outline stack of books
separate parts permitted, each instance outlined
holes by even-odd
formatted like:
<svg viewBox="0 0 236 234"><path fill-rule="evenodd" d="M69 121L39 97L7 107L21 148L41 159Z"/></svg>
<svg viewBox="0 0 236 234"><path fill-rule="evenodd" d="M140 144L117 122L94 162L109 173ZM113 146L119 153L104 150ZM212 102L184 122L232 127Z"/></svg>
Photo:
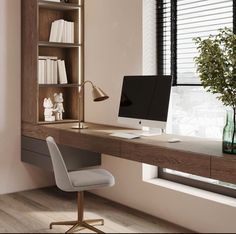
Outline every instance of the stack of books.
<svg viewBox="0 0 236 234"><path fill-rule="evenodd" d="M38 83L41 84L68 84L67 74L64 60L58 60L58 58L56 57L52 57L46 56L48 57L40 56L38 62Z"/></svg>
<svg viewBox="0 0 236 234"><path fill-rule="evenodd" d="M66 43L74 43L74 22L69 22L62 19L60 20L55 21L52 23L50 35L49 42Z"/></svg>

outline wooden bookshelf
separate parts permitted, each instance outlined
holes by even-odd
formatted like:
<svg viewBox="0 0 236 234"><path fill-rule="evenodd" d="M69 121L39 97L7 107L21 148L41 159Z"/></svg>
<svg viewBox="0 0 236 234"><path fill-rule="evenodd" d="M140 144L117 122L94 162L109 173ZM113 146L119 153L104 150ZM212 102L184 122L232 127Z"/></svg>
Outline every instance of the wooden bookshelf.
<svg viewBox="0 0 236 234"><path fill-rule="evenodd" d="M43 104L44 98L49 98L53 101L54 93L63 93L65 114L64 112L64 120L55 122L56 123L69 123L78 121L78 91L79 85L83 80L83 64L84 56L83 27L84 23L83 16L84 4L83 0L71 0L67 3L59 2L54 2L39 0L21 0L22 10L22 121L25 122L35 124L47 124L49 123L44 121L44 109ZM63 61L64 59L66 68L68 80L68 84L38 84L38 56L54 56ZM49 42L49 38L51 29L51 23L59 19L74 22L75 28L75 43L55 43Z"/></svg>

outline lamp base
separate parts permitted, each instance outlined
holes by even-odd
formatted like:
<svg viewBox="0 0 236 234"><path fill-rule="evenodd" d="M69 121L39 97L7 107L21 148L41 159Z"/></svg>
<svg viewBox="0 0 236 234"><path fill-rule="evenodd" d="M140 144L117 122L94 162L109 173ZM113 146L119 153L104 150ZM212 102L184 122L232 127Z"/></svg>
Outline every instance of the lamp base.
<svg viewBox="0 0 236 234"><path fill-rule="evenodd" d="M88 125L87 127L84 123L80 122L80 123L77 124L79 125L72 126L72 129L88 129Z"/></svg>

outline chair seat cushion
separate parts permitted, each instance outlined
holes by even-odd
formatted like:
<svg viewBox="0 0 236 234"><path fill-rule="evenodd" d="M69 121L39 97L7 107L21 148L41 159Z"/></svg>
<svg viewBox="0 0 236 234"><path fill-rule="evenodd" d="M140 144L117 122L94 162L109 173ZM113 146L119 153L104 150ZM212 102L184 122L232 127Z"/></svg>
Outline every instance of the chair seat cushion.
<svg viewBox="0 0 236 234"><path fill-rule="evenodd" d="M114 185L115 184L115 180L112 174L105 170L101 169L93 169L91 170L85 170L70 172L69 175L72 185L73 186L79 191L81 191L95 189L102 187L110 187Z"/></svg>

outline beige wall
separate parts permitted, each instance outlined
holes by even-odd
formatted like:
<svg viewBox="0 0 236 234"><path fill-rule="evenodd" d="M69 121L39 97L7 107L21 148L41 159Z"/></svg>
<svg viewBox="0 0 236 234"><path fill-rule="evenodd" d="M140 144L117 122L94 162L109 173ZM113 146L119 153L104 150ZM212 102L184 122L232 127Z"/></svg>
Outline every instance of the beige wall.
<svg viewBox="0 0 236 234"><path fill-rule="evenodd" d="M20 158L21 121L20 116L21 101L20 100L21 61L20 56L21 56L20 45L21 42L20 37L20 0L0 0L0 49L0 105L1 109L0 114L0 194L15 192L45 186L52 183L52 176L45 173L45 172L33 167L21 163Z"/></svg>
<svg viewBox="0 0 236 234"><path fill-rule="evenodd" d="M104 103L95 104L91 101L90 92L87 93L86 104L86 120L93 122L117 125L117 115L121 83L124 75L135 74L142 73L142 0L86 0L86 79L90 79L106 90L111 97L110 100ZM142 181L142 165L140 164L103 155L103 167L111 171L116 178L116 187L96 192L99 194L110 199L135 208L199 232L236 232L235 220L236 214L236 199L232 199L183 186L177 186L172 183L166 183L160 180L157 185L146 183Z"/></svg>

